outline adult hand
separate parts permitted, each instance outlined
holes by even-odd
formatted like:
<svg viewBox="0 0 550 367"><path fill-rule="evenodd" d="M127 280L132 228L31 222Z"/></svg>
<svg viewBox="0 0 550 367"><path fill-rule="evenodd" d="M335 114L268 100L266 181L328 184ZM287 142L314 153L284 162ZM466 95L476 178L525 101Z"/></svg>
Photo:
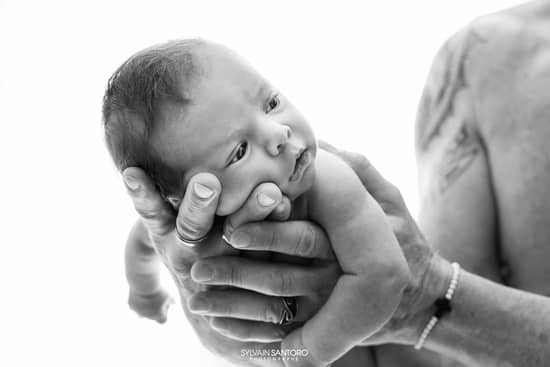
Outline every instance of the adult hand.
<svg viewBox="0 0 550 367"><path fill-rule="evenodd" d="M206 285L218 285L230 287L216 290L206 290L191 297L189 304L191 312L212 316L212 326L230 338L243 341L280 341L291 328L279 326L283 306L282 297L295 297L298 305L294 327L311 318L326 301L341 273L340 267L336 261L326 235L322 229L314 223L306 221L291 221L289 222L261 222L247 223L237 227L229 237L230 243L238 249L250 251L271 251L274 255L269 262L231 256L220 256L199 260L193 265L191 273L196 281ZM213 269L212 277L208 279L197 276L205 266ZM307 263L295 261L297 259L308 259Z"/></svg>
<svg viewBox="0 0 550 367"><path fill-rule="evenodd" d="M251 361L241 354L243 350L252 350L276 348L277 344L255 343L246 343L227 338L212 328L206 316L188 313L187 300L200 289L205 291L206 287L197 285L190 277L190 265L198 259L221 254L237 256L240 252L226 245L221 236L222 223L214 219L221 187L216 177L210 174L198 174L191 179L176 217L176 211L161 198L153 183L141 169L131 167L124 170L123 176L128 192L140 217L129 237L128 241L139 241L149 244L155 248L177 283L185 313L204 345L210 350L224 358L240 364L268 366L277 364L271 361ZM290 212L288 199L283 198L278 188L273 184L266 183L257 187L240 210L228 219L226 227L228 229L247 221L262 220L270 213L274 219L285 219ZM179 241L177 234L181 237L190 240L203 239L192 248Z"/></svg>

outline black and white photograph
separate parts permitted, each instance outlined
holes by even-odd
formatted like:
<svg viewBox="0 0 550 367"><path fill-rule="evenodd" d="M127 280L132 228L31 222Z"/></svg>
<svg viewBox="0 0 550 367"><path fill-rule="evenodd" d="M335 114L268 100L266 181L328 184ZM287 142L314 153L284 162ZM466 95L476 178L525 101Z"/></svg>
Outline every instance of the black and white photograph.
<svg viewBox="0 0 550 367"><path fill-rule="evenodd" d="M252 0L67 1L0 0L0 102L4 132L0 152L7 168L0 182L4 197L2 219L8 240L0 240L0 367L56 366L345 367L549 367L550 359L550 0L484 0L403 2Z"/></svg>

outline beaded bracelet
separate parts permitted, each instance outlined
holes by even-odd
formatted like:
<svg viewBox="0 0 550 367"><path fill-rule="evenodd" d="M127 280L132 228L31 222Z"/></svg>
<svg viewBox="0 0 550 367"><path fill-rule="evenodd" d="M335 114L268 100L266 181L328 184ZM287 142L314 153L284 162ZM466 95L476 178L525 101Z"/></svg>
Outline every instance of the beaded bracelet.
<svg viewBox="0 0 550 367"><path fill-rule="evenodd" d="M460 267L458 263L454 262L451 264L453 271L451 281L448 289L444 297L439 299L435 301L435 305L436 309L433 315L425 327L420 336L418 341L414 347L416 350L420 350L423 346L427 337L433 329L440 318L452 310L451 304L450 302L458 284Z"/></svg>

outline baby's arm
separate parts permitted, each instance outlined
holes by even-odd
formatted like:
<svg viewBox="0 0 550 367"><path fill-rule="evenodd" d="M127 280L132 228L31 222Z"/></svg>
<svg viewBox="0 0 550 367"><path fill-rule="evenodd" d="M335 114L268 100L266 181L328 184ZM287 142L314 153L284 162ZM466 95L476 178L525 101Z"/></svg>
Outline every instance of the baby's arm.
<svg viewBox="0 0 550 367"><path fill-rule="evenodd" d="M155 250L146 240L148 236L142 222L138 221L133 228L126 245L125 254L126 275L130 289L128 301L130 308L140 315L161 323L165 322L168 308L173 301L167 292L163 290L160 284L159 274L160 268L160 259Z"/></svg>
<svg viewBox="0 0 550 367"><path fill-rule="evenodd" d="M327 302L312 319L301 328L289 335L283 342L283 348L306 348L309 352L308 360L300 359L298 365L324 365L335 360L377 330L391 317L399 302L408 277L408 266L382 210L361 184L359 180L349 166L332 154L319 150L315 183L308 198L308 216L322 226L328 234L335 254L343 272Z"/></svg>

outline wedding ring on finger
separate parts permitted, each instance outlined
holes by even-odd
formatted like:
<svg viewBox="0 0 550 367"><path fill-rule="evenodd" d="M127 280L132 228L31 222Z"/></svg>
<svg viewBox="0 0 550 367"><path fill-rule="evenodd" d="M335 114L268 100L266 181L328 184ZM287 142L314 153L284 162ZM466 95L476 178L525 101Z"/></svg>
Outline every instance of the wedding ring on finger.
<svg viewBox="0 0 550 367"><path fill-rule="evenodd" d="M175 233L175 237L177 238L179 242L188 247L192 248L196 246L198 244L204 241L208 235L206 235L200 238L196 239L189 239L184 237L179 231L177 227L176 228Z"/></svg>
<svg viewBox="0 0 550 367"><path fill-rule="evenodd" d="M297 303L295 297L281 297L281 299L283 306L280 317L279 322L280 325L286 325L292 323L296 316L297 310Z"/></svg>

